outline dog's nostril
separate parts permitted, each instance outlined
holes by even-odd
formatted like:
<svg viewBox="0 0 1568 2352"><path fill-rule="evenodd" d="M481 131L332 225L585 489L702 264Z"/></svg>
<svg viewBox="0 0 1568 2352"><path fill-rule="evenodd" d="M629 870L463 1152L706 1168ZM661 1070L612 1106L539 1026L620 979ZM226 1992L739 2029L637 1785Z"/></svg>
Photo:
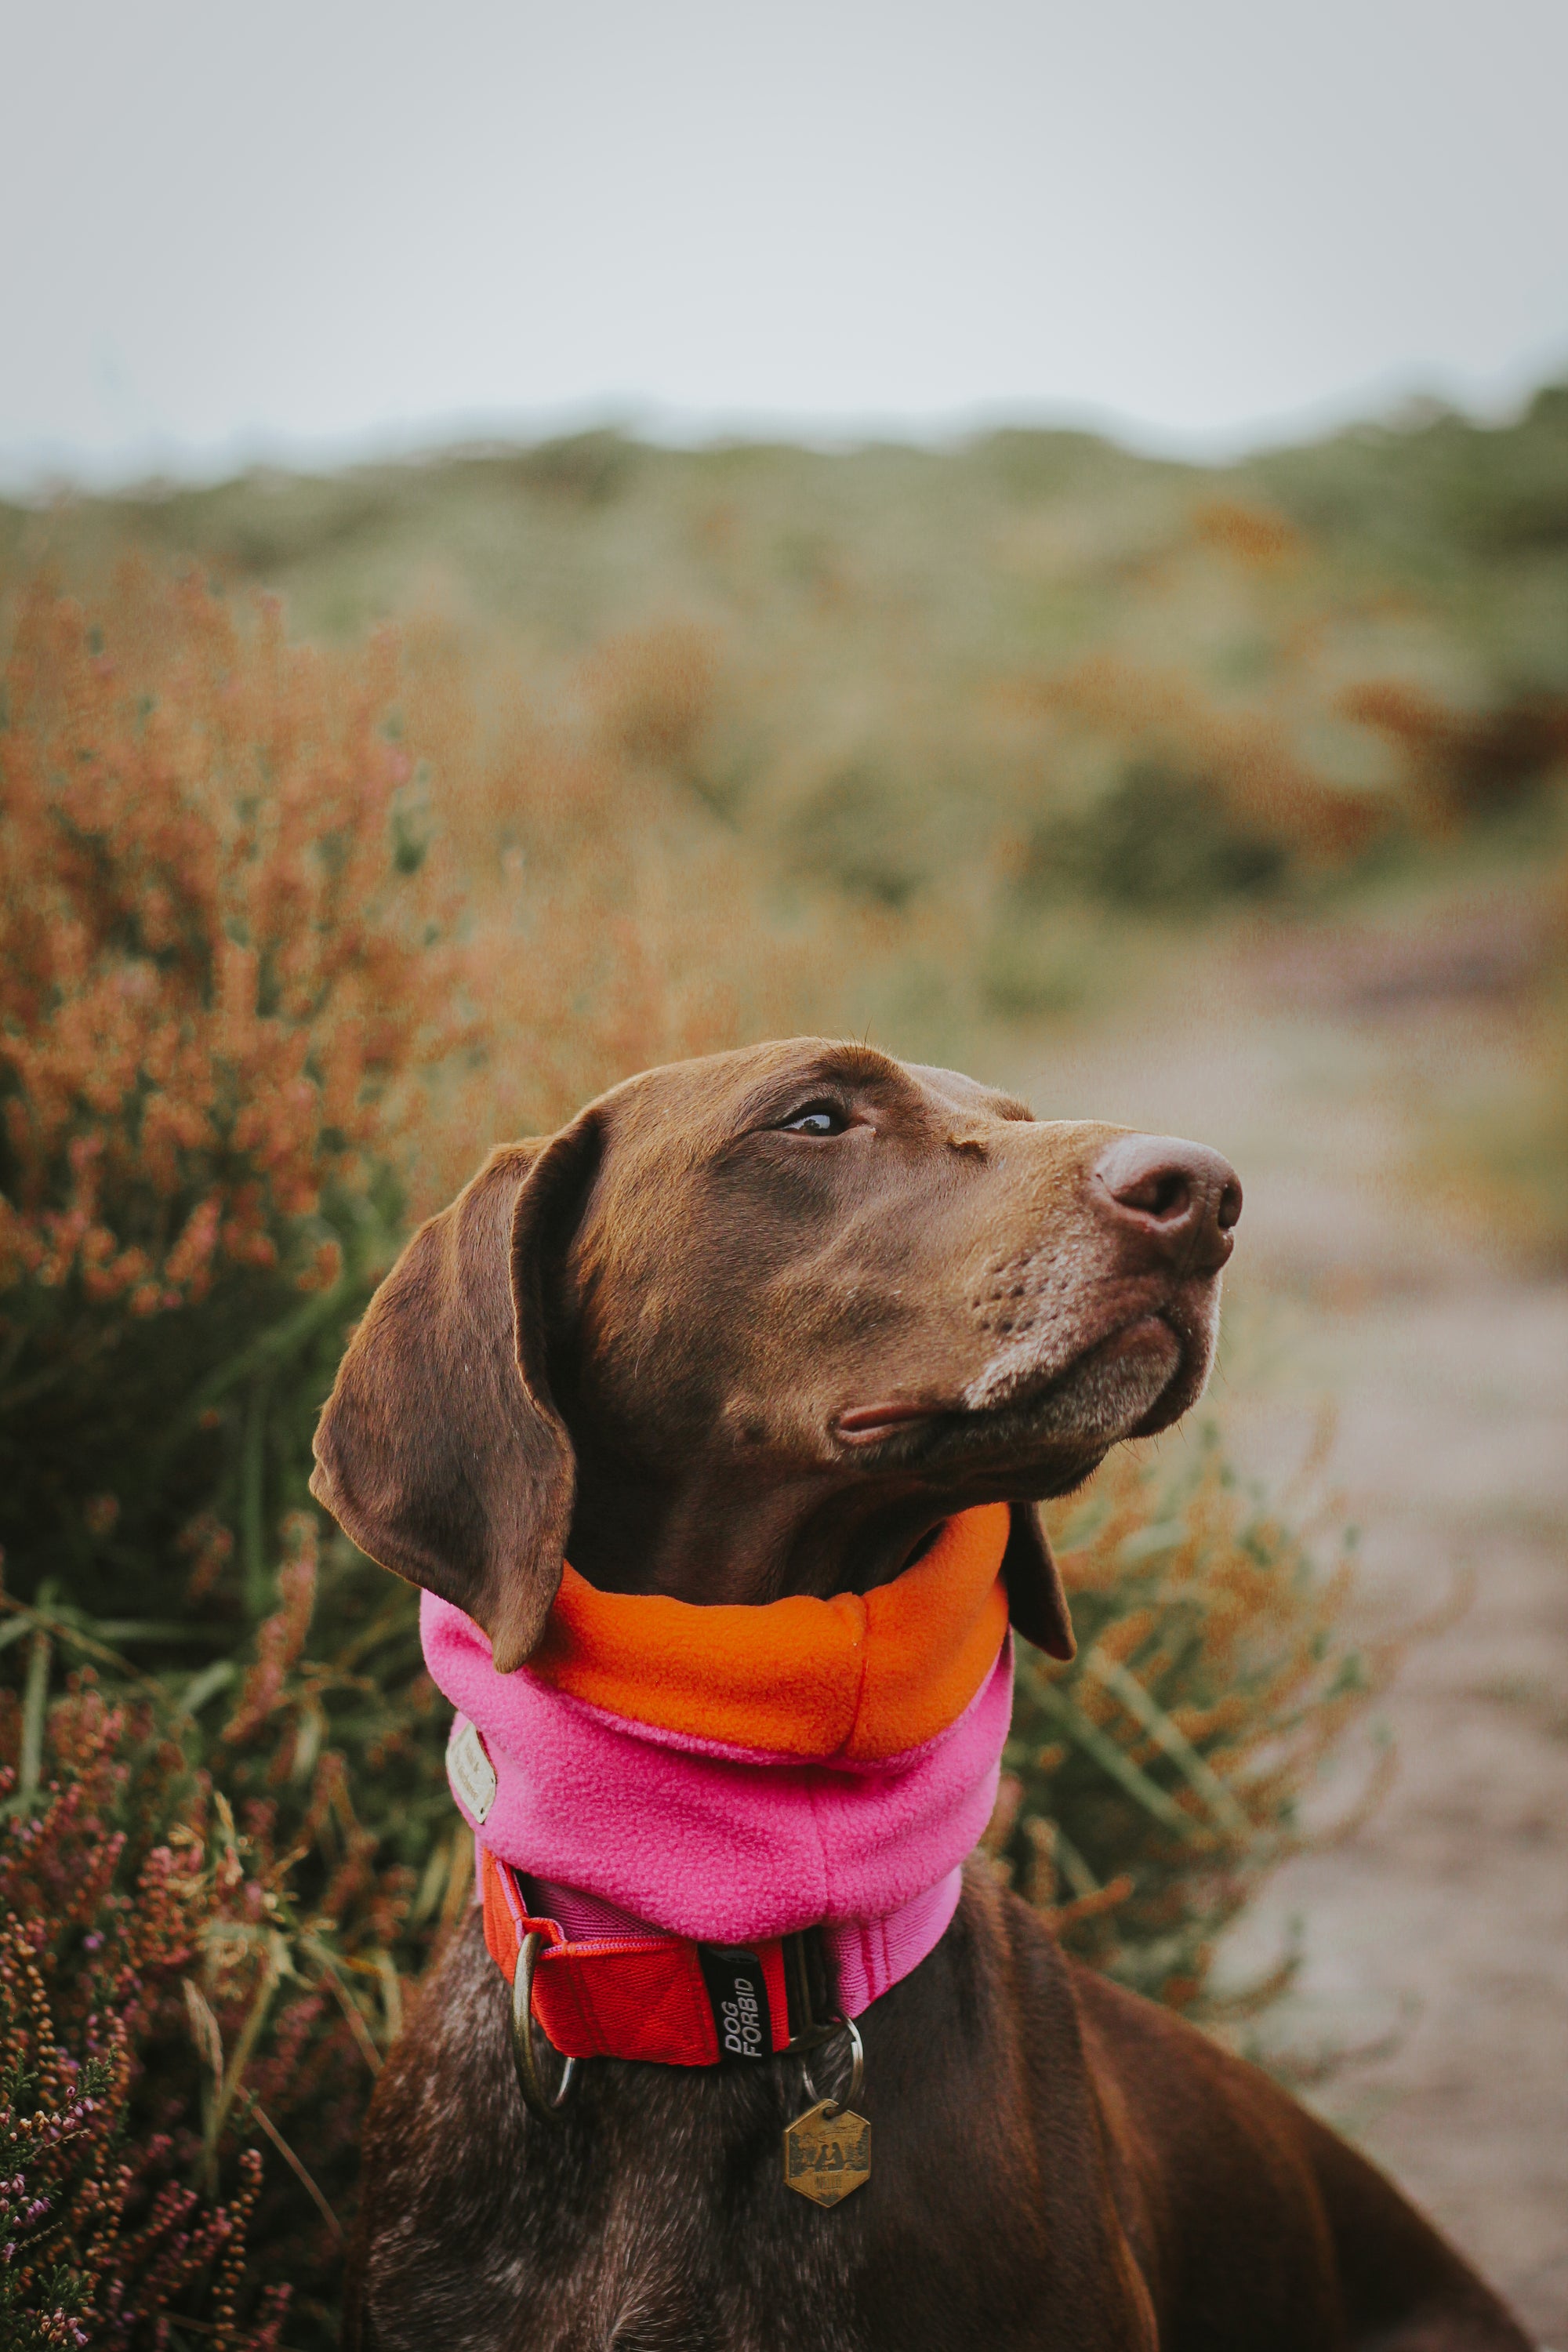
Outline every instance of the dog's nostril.
<svg viewBox="0 0 1568 2352"><path fill-rule="evenodd" d="M1164 1167L1131 1183L1112 1187L1112 1197L1126 1207L1137 1209L1163 1222L1185 1216L1192 1204L1192 1186L1184 1171Z"/></svg>
<svg viewBox="0 0 1568 2352"><path fill-rule="evenodd" d="M1216 1270L1230 1254L1230 1233L1240 1216L1242 1187L1228 1161L1208 1148L1170 1137L1132 1134L1121 1137L1101 1158L1093 1172L1117 1215L1167 1252L1176 1251L1187 1270Z"/></svg>

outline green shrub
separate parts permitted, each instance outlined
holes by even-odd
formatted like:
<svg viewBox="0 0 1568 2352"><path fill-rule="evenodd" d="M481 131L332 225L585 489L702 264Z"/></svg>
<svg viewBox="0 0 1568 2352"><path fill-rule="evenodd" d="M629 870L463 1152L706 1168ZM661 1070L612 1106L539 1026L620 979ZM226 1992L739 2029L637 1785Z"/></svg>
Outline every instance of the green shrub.
<svg viewBox="0 0 1568 2352"><path fill-rule="evenodd" d="M1182 2007L1201 2000L1216 1937L1299 1838L1298 1806L1327 1747L1384 1678L1387 1659L1357 1653L1339 1631L1348 1566L1323 1571L1306 1537L1234 1476L1212 1424L1178 1468L1160 1468L1126 1451L1111 1458L1082 1500L1058 1513L1055 1544L1072 1604L1079 1654L1064 1670L1022 1650L1004 1795L989 1840L1007 1874L1079 1951L1134 1989Z"/></svg>
<svg viewBox="0 0 1568 2352"><path fill-rule="evenodd" d="M353 2210L360 2124L372 2084L435 1936L461 1905L471 1879L471 1843L446 1792L442 1711L419 1655L416 1596L337 1540L321 1564L314 1514L291 1522L275 1612L227 1656L216 1624L206 1628L215 1655L191 1674L143 1675L104 1637L118 1631L47 1589L36 1605L8 1601L1 1623L0 1760L11 1793L0 1842L0 1922L20 1920L44 1958L56 2040L85 2063L92 2031L113 2033L118 2105L110 2138L149 2189L132 2200L127 2228L165 2196L216 2243L213 2199L245 2189L245 2294L286 2284L293 2296L290 2341L331 2342L344 2236ZM90 2281L110 2252L79 2232L73 2262ZM170 2294L205 2293L206 2254L179 2272Z"/></svg>
<svg viewBox="0 0 1568 2352"><path fill-rule="evenodd" d="M707 649L687 632L647 633L589 674L580 737L513 723L488 748L465 708L471 674L434 646L399 672L388 649L334 664L290 649L271 610L248 622L200 585L123 584L98 618L40 589L16 627L0 730L0 1518L8 1581L0 1602L0 2021L14 2201L19 2255L0 2275L19 2343L270 2345L282 2321L266 2289L288 2287L290 2344L330 2343L364 2102L434 1939L468 1897L472 1848L446 1791L442 1707L419 1656L416 1600L300 1504L310 1423L351 1323L399 1238L405 1192L426 1204L452 1190L518 1104L537 1132L627 1066L731 1041L742 1019L716 939L693 936L677 873L689 844L651 766L686 756L704 723ZM1001 1867L1094 1959L1167 2000L1198 2000L1214 1935L1293 1835L1296 1798L1360 1687L1301 1542L1232 1486L1214 1450L1187 1484L1115 1464L1058 1529L1082 1649L1066 1675L1023 1661L1006 1791L991 1838ZM732 852L713 856L745 958L775 1000L743 1025L784 1026L799 968L758 933ZM464 907L440 881L438 820L467 799L471 861ZM877 809L851 793L833 854L848 856Z"/></svg>
<svg viewBox="0 0 1568 2352"><path fill-rule="evenodd" d="M1111 906L1160 915L1203 911L1226 899L1255 898L1279 890L1289 868L1289 852L1284 840L1246 824L1233 811L1222 788L1209 780L1150 759L1130 762L1112 789L1083 815L1053 819L1033 834L1019 879L1026 897L1090 895Z"/></svg>

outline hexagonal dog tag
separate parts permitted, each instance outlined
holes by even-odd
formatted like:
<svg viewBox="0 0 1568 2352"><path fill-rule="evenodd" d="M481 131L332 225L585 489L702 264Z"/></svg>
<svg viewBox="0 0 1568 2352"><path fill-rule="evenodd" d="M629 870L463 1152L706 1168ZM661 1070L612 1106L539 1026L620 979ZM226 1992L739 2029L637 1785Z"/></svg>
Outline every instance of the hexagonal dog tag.
<svg viewBox="0 0 1568 2352"><path fill-rule="evenodd" d="M867 2181L870 2173L870 2124L862 2116L828 2100L820 2102L786 2127L784 2137L784 2177L788 2186L823 2207L834 2206Z"/></svg>

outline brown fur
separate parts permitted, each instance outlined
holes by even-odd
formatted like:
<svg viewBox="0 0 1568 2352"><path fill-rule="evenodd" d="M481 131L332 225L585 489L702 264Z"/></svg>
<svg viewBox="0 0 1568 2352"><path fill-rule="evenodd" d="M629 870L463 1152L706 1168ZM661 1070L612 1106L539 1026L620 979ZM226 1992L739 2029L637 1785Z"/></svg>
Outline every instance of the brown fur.
<svg viewBox="0 0 1568 2352"><path fill-rule="evenodd" d="M1240 1189L1217 1154L1086 1123L1050 1123L952 1073L907 1068L867 1049L805 1039L647 1074L592 1106L557 1138L498 1152L455 1205L416 1234L356 1334L321 1427L317 1492L373 1557L454 1600L486 1625L503 1669L527 1658L567 1557L603 1587L731 1602L868 1588L896 1574L942 1518L981 1499L1014 1505L1006 1571L1014 1623L1057 1655L1071 1654L1066 1604L1033 1505L1079 1483L1119 1439L1168 1426L1202 1391ZM373 2100L346 2340L363 2352L1006 2352L1013 2347L1210 2352L1480 2352L1525 2345L1503 2307L1384 2179L1268 2081L1179 2021L1067 1961L1032 1912L975 1869L942 1944L862 2019L876 2162L870 2185L826 2212L784 2189L779 2135L806 2103L799 2061L695 2071L595 2061L554 2126L524 2115L509 2054L507 1992L472 1918L440 1954Z"/></svg>

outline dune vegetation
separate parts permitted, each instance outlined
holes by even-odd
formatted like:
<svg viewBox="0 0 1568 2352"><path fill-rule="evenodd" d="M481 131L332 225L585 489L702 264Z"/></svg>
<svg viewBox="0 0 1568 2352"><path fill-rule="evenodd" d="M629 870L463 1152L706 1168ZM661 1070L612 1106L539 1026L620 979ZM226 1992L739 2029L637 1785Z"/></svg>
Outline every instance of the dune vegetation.
<svg viewBox="0 0 1568 2352"><path fill-rule="evenodd" d="M1525 1075L1479 1117L1457 1101L1442 1146L1536 1254L1568 1249L1568 390L1495 430L1436 411L1220 471L1142 459L1078 434L1001 431L954 449L658 448L614 432L405 464L0 508L0 2333L19 2346L330 2343L363 2106L435 1938L468 1901L471 1862L444 1788L441 1710L419 1659L415 1599L323 1523L304 1491L311 1424L345 1338L403 1236L503 1135L546 1131L616 1076L657 1060L797 1028L843 1031L987 1072L1016 1038L1142 988L1195 941L1360 913L1375 925L1501 893ZM1318 1759L1384 1670L1343 1634L1337 1544L1237 1482L1216 1439L1177 1466L1128 1457L1055 1516L1081 1639L1070 1671L1025 1666L992 1858L1099 1965L1202 2016L1213 1939L1292 1840Z"/></svg>

